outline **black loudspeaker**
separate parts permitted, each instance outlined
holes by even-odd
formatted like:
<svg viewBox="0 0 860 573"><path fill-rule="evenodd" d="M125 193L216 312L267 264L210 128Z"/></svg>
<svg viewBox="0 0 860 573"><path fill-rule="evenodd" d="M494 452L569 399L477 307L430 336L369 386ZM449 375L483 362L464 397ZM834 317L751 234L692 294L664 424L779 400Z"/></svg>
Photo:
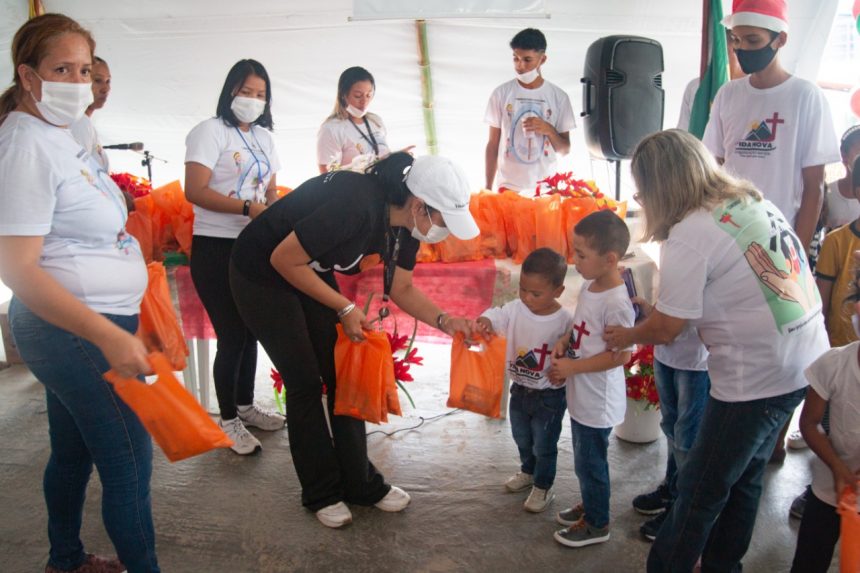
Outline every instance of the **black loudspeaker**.
<svg viewBox="0 0 860 573"><path fill-rule="evenodd" d="M587 49L583 79L583 112L587 148L593 156L615 161L629 158L640 140L648 134L662 130L665 94L662 88L663 56L661 44L654 40L640 37L619 35L606 37L596 41Z"/></svg>

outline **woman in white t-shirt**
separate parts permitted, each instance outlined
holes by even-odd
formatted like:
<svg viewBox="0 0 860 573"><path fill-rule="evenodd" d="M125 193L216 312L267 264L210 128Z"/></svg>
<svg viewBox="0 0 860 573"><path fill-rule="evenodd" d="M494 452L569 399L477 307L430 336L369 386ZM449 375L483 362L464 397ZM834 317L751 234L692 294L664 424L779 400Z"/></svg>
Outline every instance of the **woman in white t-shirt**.
<svg viewBox="0 0 860 573"><path fill-rule="evenodd" d="M257 342L240 317L230 289L228 271L230 254L236 238L248 222L266 209L267 204L277 199L275 174L281 168L272 137L271 84L265 68L256 60L246 59L236 63L229 72L221 91L215 117L201 122L186 137L185 195L194 206L192 253L190 264L192 280L211 321L218 340L213 375L220 412L220 426L234 442L231 450L243 456L261 450L261 444L245 427L251 426L270 431L282 428L286 420L280 414L262 409L253 403L257 356Z"/></svg>
<svg viewBox="0 0 860 573"><path fill-rule="evenodd" d="M337 96L333 112L321 126L317 136L317 156L320 173L325 173L334 169L345 168L357 162L353 167L361 172L368 164L389 154L390 150L386 142L386 129L379 115L367 112L375 93L375 81L370 72L361 67L350 67L343 72L339 78Z"/></svg>
<svg viewBox="0 0 860 573"><path fill-rule="evenodd" d="M20 355L34 376L45 386L51 453L42 482L47 508L50 551L46 571L158 572L149 486L152 469L152 444L149 434L103 376L110 368L125 378L150 372L145 345L135 336L141 299L147 284L147 272L138 242L124 231L127 213L122 193L92 155L74 139L69 129L93 100L91 88L92 55L96 45L90 34L67 16L50 13L25 22L12 41L14 81L0 101L0 277L14 295L9 307L9 321ZM87 485L94 465L99 472L103 521L119 558L104 558L86 553L80 536Z"/></svg>
<svg viewBox="0 0 860 573"><path fill-rule="evenodd" d="M700 141L682 130L669 130L646 137L634 152L631 167L646 220L645 239L662 241L659 293L652 315L633 328L607 327L605 339L611 348L625 348L632 344L667 344L683 331L688 322L695 326L709 353L710 394L695 441L677 475L678 495L656 537L648 559L648 571L691 571L701 555L703 570L730 571L738 569L752 536L765 467L784 423L805 394L807 383L802 372L829 347L821 313L821 302L802 245L782 213L748 182L737 180L723 171Z"/></svg>

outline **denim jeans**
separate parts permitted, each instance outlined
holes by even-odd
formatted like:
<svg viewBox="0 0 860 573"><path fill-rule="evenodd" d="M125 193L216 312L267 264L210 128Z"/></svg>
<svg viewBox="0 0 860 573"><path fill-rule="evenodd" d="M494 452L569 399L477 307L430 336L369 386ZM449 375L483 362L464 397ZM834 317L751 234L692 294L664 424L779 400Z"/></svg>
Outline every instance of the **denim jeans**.
<svg viewBox="0 0 860 573"><path fill-rule="evenodd" d="M665 481L673 498L677 495L676 477L677 467L683 464L687 453L693 445L709 395L710 383L708 372L676 369L654 360L655 381L660 399L660 407L662 415L661 427L668 441L668 454Z"/></svg>
<svg viewBox="0 0 860 573"><path fill-rule="evenodd" d="M724 402L709 397L696 439L677 475L678 496L669 511L648 556L647 569L649 573L664 572L690 572L701 554L703 572L726 572L737 571L750 543L762 487L762 476L782 426L806 394L804 388L778 396L743 402Z"/></svg>
<svg viewBox="0 0 860 573"><path fill-rule="evenodd" d="M595 428L583 425L571 418L571 424L575 473L578 479L585 513L584 519L591 527L602 528L609 524L609 512L610 490L609 468L607 455L609 438L612 428Z"/></svg>
<svg viewBox="0 0 860 573"><path fill-rule="evenodd" d="M527 388L514 382L511 386L510 415L510 423L514 440L519 450L522 472L533 475L535 487L547 489L553 485L557 466L557 446L566 409L565 388L537 390Z"/></svg>
<svg viewBox="0 0 860 573"><path fill-rule="evenodd" d="M102 520L119 557L130 573L160 571L156 557L150 493L150 480L152 468L152 441L136 416L118 397L110 384L103 380L102 374L110 368L102 353L91 343L39 318L14 297L8 310L12 333L22 358L36 378L45 386L51 450L43 481L44 494L48 512L49 564L62 570L72 570L83 563L85 554L80 534L87 485L94 465L98 471L102 487ZM103 315L128 332L135 332L138 323L137 316Z"/></svg>

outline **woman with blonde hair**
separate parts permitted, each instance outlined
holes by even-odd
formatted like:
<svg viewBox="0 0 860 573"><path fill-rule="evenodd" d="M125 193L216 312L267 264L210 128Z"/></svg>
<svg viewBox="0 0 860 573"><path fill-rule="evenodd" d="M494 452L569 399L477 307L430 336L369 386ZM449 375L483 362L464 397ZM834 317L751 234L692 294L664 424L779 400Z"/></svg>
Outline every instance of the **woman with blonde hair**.
<svg viewBox="0 0 860 573"><path fill-rule="evenodd" d="M320 173L325 173L331 169L349 166L358 158L366 157L366 164L389 155L390 150L386 142L386 129L380 117L368 111L371 102L375 94L375 81L373 75L364 68L356 66L345 69L339 78L336 102L332 113L321 126L317 138L317 156Z"/></svg>
<svg viewBox="0 0 860 573"><path fill-rule="evenodd" d="M150 496L153 444L143 425L102 377L110 368L124 377L136 377L149 371L145 346L136 336L140 303L147 283L147 272L138 242L125 232L127 212L123 194L93 156L71 137L68 127L80 118L93 100L91 80L95 41L76 21L59 14L46 14L27 21L15 34L11 48L15 79L0 101L0 278L14 293L9 309L11 329L21 357L45 389L51 449L43 483L48 516L49 558L46 573L69 571L81 573L158 572ZM120 558L104 558L85 553L80 535L86 489L94 465L98 471L102 487L102 520Z"/></svg>
<svg viewBox="0 0 860 573"><path fill-rule="evenodd" d="M636 147L631 166L646 220L645 238L662 242L659 291L652 315L632 328L607 327L605 338L611 348L624 348L632 344L664 344L673 340L690 321L709 350L710 395L695 441L679 471L677 481L678 495L656 537L648 559L648 571L691 571L701 555L703 570L737 571L750 542L762 487L762 475L783 424L806 393L805 369L828 348L818 293L799 239L780 211L749 184L725 173L697 138L677 129L649 135Z"/></svg>

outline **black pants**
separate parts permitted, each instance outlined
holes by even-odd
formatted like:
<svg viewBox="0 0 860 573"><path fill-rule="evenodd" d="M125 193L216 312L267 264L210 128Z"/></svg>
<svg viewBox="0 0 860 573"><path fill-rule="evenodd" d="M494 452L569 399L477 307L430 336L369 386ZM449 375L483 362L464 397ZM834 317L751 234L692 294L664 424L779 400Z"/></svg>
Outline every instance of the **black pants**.
<svg viewBox="0 0 860 573"><path fill-rule="evenodd" d="M191 276L196 290L209 316L217 337L217 349L214 361L213 375L221 418L232 419L237 416L237 405L249 405L253 403L257 356L257 340L245 325L233 300L229 282L229 262L234 239L218 238L193 235L190 266Z"/></svg>
<svg viewBox="0 0 860 573"><path fill-rule="evenodd" d="M810 490L804 510L798 534L797 544L791 571L793 573L826 573L829 568L836 544L839 538L841 521L835 507L822 501Z"/></svg>
<svg viewBox="0 0 860 573"><path fill-rule="evenodd" d="M289 442L294 465L302 487L302 504L313 512L340 501L370 506L382 499L390 489L383 477L368 459L365 422L350 417L333 415L336 388L334 355L337 313L296 290L258 284L245 278L235 267L230 267L230 279L234 298L244 321L262 344L276 368L283 376L285 386ZM322 403L322 383L327 385L328 396L327 406L332 427L333 439L329 432ZM332 274L320 275L333 288L338 288Z"/></svg>

